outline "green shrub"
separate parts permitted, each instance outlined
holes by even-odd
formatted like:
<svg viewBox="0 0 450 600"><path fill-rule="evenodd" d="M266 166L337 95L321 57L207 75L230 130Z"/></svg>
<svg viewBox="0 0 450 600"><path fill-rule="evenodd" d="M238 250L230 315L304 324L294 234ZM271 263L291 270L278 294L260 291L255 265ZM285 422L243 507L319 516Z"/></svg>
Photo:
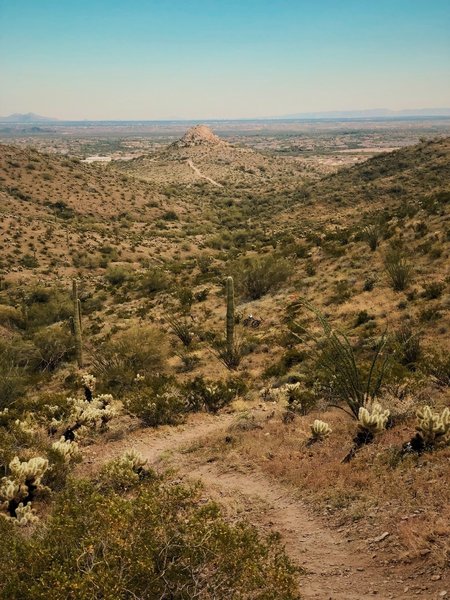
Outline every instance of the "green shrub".
<svg viewBox="0 0 450 600"><path fill-rule="evenodd" d="M438 385L443 386L450 386L450 353L444 349L435 348L428 353L425 359L425 369L435 380Z"/></svg>
<svg viewBox="0 0 450 600"><path fill-rule="evenodd" d="M392 287L394 291L403 291L408 287L412 280L413 270L412 266L399 249L393 249L387 253L385 257L384 266Z"/></svg>
<svg viewBox="0 0 450 600"><path fill-rule="evenodd" d="M161 375L156 376L140 378L135 384L133 389L128 393L125 399L125 406L130 413L139 418L148 426L155 427L166 424L176 424L182 421L186 412L186 405L180 392L172 378Z"/></svg>
<svg viewBox="0 0 450 600"><path fill-rule="evenodd" d="M273 255L245 257L234 265L232 271L236 278L240 292L245 299L252 300L258 299L270 291L279 288L281 284L285 282L292 272L291 262L286 259L278 258Z"/></svg>
<svg viewBox="0 0 450 600"><path fill-rule="evenodd" d="M33 336L33 342L38 351L39 361L39 369L46 371L54 371L62 362L70 360L74 356L75 352L73 340L69 327L65 324L56 323L45 328L39 329Z"/></svg>
<svg viewBox="0 0 450 600"><path fill-rule="evenodd" d="M26 301L24 316L25 323L28 329L35 329L39 327L50 325L57 322L68 320L73 311L70 295L67 291L53 288L46 288L38 287L31 291Z"/></svg>
<svg viewBox="0 0 450 600"><path fill-rule="evenodd" d="M409 323L405 323L395 332L395 340L399 363L411 370L414 370L421 357L422 352L421 347L421 338L419 332L414 330Z"/></svg>
<svg viewBox="0 0 450 600"><path fill-rule="evenodd" d="M3 304L0 304L0 326L22 328L24 324L23 316L19 310L15 307Z"/></svg>
<svg viewBox="0 0 450 600"><path fill-rule="evenodd" d="M229 404L238 394L242 394L245 390L245 386L241 380L235 379L230 379L226 381L221 380L213 381L205 380L202 376L198 376L184 386L184 391L188 410L197 411L204 409L209 412L216 413L222 408Z"/></svg>
<svg viewBox="0 0 450 600"><path fill-rule="evenodd" d="M11 408L18 399L22 397L25 391L27 382L27 375L24 369L9 361L2 358L0 360L0 411L6 408Z"/></svg>
<svg viewBox="0 0 450 600"><path fill-rule="evenodd" d="M152 268L147 271L142 277L141 282L141 288L145 293L150 294L160 292L166 290L169 286L169 280L167 274L159 268Z"/></svg>
<svg viewBox="0 0 450 600"><path fill-rule="evenodd" d="M0 520L0 559L2 563L0 586L4 598L10 600L48 600L50 589L52 600L116 600L129 598L187 600L191 598L205 598L244 600L298 600L295 570L289 562L275 536L262 538L255 528L241 521L230 524L222 517L219 508L213 503L202 503L200 490L157 480L147 480L135 486L133 494L121 495L84 481L71 483L58 499L50 519L32 535L24 534L4 519Z"/></svg>
<svg viewBox="0 0 450 600"><path fill-rule="evenodd" d="M130 274L130 269L120 265L113 266L109 266L105 274L105 278L111 285L116 286L121 286L129 278Z"/></svg>
<svg viewBox="0 0 450 600"><path fill-rule="evenodd" d="M446 286L447 285L443 282L434 281L424 285L423 297L428 300L436 299L440 297Z"/></svg>
<svg viewBox="0 0 450 600"><path fill-rule="evenodd" d="M150 376L157 372L164 370L168 351L167 339L164 332L151 326L144 325L130 328L129 330L122 331L99 348L98 352L93 358L94 367L100 378L105 390L120 392L131 388L137 375Z"/></svg>

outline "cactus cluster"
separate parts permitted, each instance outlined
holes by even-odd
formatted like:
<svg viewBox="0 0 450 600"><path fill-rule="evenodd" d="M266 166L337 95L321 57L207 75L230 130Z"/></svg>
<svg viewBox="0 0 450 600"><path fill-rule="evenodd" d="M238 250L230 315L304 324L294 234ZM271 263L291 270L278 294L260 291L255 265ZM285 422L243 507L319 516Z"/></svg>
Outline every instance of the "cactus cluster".
<svg viewBox="0 0 450 600"><path fill-rule="evenodd" d="M31 503L37 491L42 490L42 478L49 466L48 460L41 457L34 457L27 461L22 461L16 456L9 464L10 475L6 477L2 478L0 486L0 498L1 504L6 510L9 516L19 519L19 523L23 525L33 522L36 518L31 508Z"/></svg>
<svg viewBox="0 0 450 600"><path fill-rule="evenodd" d="M83 435L87 429L98 429L103 430L107 427L107 423L120 412L120 408L119 403L114 402L113 397L109 394L102 394L91 399L90 401L85 398L69 398L68 403L72 406L68 420L68 425L64 432L63 436L65 440L74 440L75 436L79 437Z"/></svg>
<svg viewBox="0 0 450 600"><path fill-rule="evenodd" d="M417 411L417 427L416 425L417 435L422 439L424 447L430 447L432 448L447 443L450 439L450 410L448 407L443 409L442 413L433 412L429 405L427 405Z"/></svg>
<svg viewBox="0 0 450 600"><path fill-rule="evenodd" d="M364 407L360 407L358 415L358 428L364 432L367 432L373 435L379 433L385 429L389 418L390 412L388 409L384 410L380 404L375 402L372 406L371 411Z"/></svg>

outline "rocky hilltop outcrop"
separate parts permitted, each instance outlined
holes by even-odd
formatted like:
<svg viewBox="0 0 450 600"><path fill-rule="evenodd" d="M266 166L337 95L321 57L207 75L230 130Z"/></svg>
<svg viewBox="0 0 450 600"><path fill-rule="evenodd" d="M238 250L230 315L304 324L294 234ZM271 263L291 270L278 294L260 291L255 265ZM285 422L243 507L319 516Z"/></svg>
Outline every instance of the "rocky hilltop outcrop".
<svg viewBox="0 0 450 600"><path fill-rule="evenodd" d="M190 128L179 140L172 144L172 147L179 148L186 148L200 146L226 146L228 144L215 135L208 126L200 124Z"/></svg>

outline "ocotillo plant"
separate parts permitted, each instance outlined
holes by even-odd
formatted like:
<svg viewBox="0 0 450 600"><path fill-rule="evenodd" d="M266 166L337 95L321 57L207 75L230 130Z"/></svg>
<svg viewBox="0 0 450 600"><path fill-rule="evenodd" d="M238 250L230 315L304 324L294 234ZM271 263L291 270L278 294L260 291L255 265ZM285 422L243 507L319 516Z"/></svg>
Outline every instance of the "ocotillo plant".
<svg viewBox="0 0 450 600"><path fill-rule="evenodd" d="M232 276L228 276L226 282L227 309L226 316L226 338L227 350L230 356L234 353L235 347L234 337L235 317L234 281Z"/></svg>
<svg viewBox="0 0 450 600"><path fill-rule="evenodd" d="M73 316L73 329L75 344L75 348L77 363L79 368L83 368L83 359L82 336L81 306L81 303L78 297L78 292L77 281L74 279L72 283Z"/></svg>

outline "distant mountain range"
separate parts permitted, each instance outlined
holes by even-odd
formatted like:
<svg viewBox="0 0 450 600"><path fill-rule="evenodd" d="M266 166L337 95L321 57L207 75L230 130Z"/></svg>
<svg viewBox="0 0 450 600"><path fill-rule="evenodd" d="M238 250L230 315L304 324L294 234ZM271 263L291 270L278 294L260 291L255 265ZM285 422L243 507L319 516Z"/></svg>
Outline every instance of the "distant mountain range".
<svg viewBox="0 0 450 600"><path fill-rule="evenodd" d="M31 123L54 122L59 120L57 119L43 116L33 113L19 114L21 113L15 113L9 116L1 117L0 115L0 123Z"/></svg>
<svg viewBox="0 0 450 600"><path fill-rule="evenodd" d="M450 117L450 108L427 108L413 109L393 110L382 108L377 109L334 111L305 112L283 115L272 116L264 118L257 118L254 120L310 119L360 119L383 118L432 117ZM15 113L8 116L0 117L0 123L13 123L20 124L41 123L64 122L64 120L44 116L29 112L25 114ZM214 121L229 120L231 119L214 119ZM176 121L190 121L192 120L178 119ZM118 120L114 122L120 122L125 120ZM69 119L66 121L76 122ZM194 122L201 122L201 119Z"/></svg>
<svg viewBox="0 0 450 600"><path fill-rule="evenodd" d="M405 117L450 116L450 108L427 108L413 109L393 110L382 108L376 109L339 111L332 111L310 112L292 114L273 117L275 119L340 119L374 118Z"/></svg>

